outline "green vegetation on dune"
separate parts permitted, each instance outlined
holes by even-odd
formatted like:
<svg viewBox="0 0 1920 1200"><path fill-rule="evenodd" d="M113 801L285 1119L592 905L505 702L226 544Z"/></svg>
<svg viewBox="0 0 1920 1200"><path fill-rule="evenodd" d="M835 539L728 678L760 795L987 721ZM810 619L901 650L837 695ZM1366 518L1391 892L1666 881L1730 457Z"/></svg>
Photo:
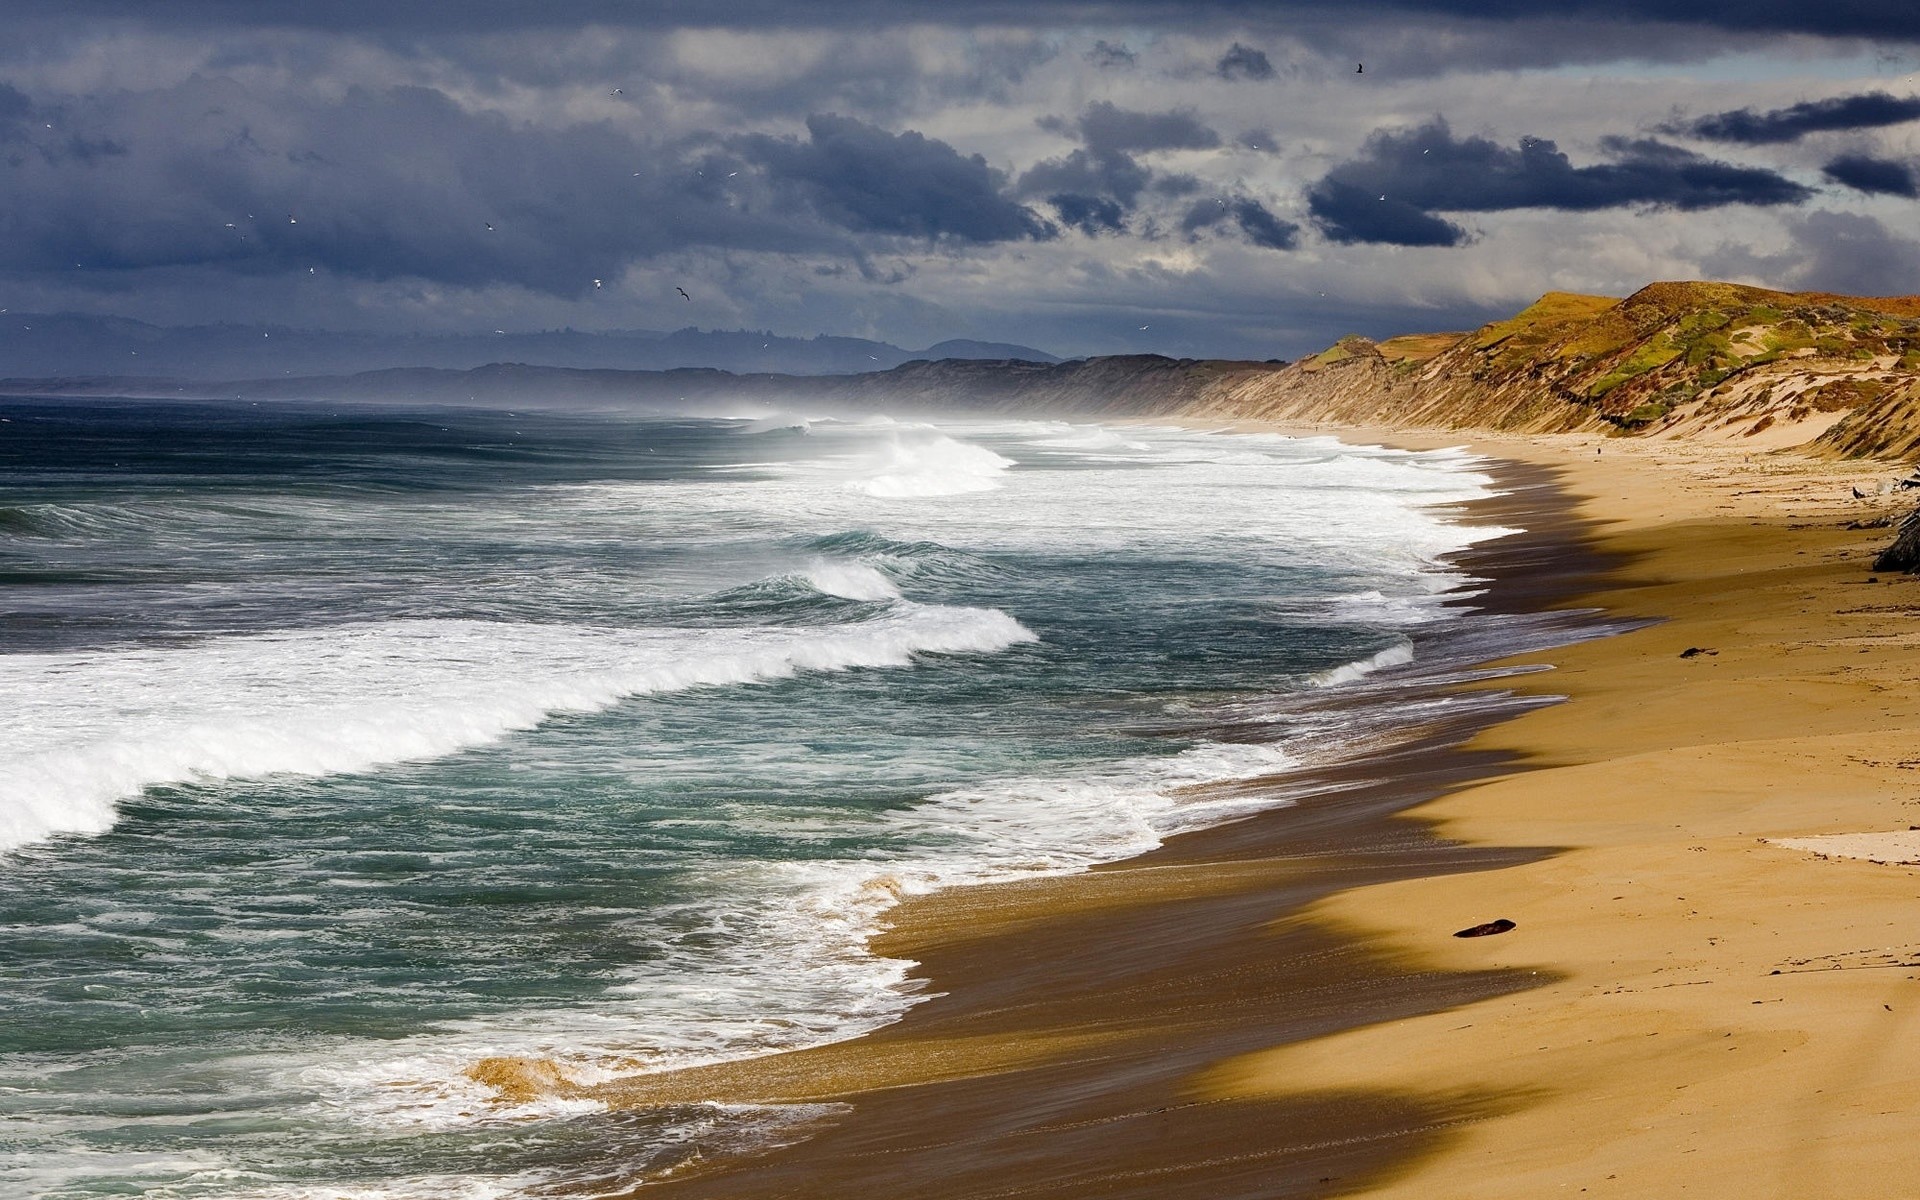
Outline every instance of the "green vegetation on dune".
<svg viewBox="0 0 1920 1200"><path fill-rule="evenodd" d="M1700 398L1748 371L1767 368L1835 374L1837 383L1892 362L1898 371L1920 368L1920 300L1879 298L1866 307L1826 294L1794 294L1731 284L1679 282L1652 284L1622 301L1552 292L1510 319L1483 327L1469 339L1476 357L1475 377L1489 382L1530 380L1549 385L1570 402L1591 406L1594 415L1629 431L1659 422L1681 405ZM1869 402L1879 387L1856 384L1816 387L1820 399L1799 411L1830 411Z"/></svg>
<svg viewBox="0 0 1920 1200"><path fill-rule="evenodd" d="M1360 421L1400 420L1439 426L1549 431L1579 429L1735 438L1769 432L1769 445L1816 438L1831 452L1860 454L1920 443L1920 296L1855 299L1823 293L1790 293L1727 283L1663 281L1622 298L1551 292L1517 313L1466 334L1405 335L1376 342L1352 336L1303 361L1262 395L1263 412ZM1899 429L1877 430L1861 426L1892 421Z"/></svg>

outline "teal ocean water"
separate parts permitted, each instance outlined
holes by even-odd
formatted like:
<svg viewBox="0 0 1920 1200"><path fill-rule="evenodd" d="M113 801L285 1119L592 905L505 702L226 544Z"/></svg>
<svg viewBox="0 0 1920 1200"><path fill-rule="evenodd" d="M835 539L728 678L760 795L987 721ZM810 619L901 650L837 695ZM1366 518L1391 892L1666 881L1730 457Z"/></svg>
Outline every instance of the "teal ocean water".
<svg viewBox="0 0 1920 1200"><path fill-rule="evenodd" d="M1274 793L1200 785L1280 775L1343 741L1340 710L1284 721L1270 701L1391 679L1433 630L1468 619L1444 557L1496 532L1456 524L1442 508L1489 493L1490 479L1462 452L1411 453L1307 439L1034 421L822 420L775 414L729 419L61 401L0 404L0 1195L41 1197L472 1198L619 1187L685 1161L792 1137L815 1111L704 1106L619 1115L584 1101L503 1102L461 1073L486 1054L550 1056L577 1080L735 1058L852 1036L916 1003L906 964L872 957L863 944L898 895L1115 860L1277 800Z"/></svg>

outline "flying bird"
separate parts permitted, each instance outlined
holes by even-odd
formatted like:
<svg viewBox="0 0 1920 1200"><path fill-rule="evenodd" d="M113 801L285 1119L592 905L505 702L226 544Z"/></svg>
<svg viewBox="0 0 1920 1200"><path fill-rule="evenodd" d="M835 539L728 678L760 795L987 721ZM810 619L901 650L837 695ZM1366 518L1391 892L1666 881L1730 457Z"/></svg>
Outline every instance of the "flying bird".
<svg viewBox="0 0 1920 1200"><path fill-rule="evenodd" d="M615 88L609 94L612 96L619 96L624 95L623 89Z"/></svg>
<svg viewBox="0 0 1920 1200"><path fill-rule="evenodd" d="M603 287L603 281L596 277L592 282L596 289L599 289Z"/></svg>
<svg viewBox="0 0 1920 1200"><path fill-rule="evenodd" d="M484 223L486 231L494 231L494 226L490 223Z"/></svg>
<svg viewBox="0 0 1920 1200"><path fill-rule="evenodd" d="M690 302L692 297L682 288L676 286L676 291L686 300Z"/></svg>
<svg viewBox="0 0 1920 1200"><path fill-rule="evenodd" d="M1364 64L1356 64L1356 73L1363 73L1364 69Z"/></svg>
<svg viewBox="0 0 1920 1200"><path fill-rule="evenodd" d="M289 223L293 224L297 223L297 219L292 215L290 213L289 218Z"/></svg>
<svg viewBox="0 0 1920 1200"><path fill-rule="evenodd" d="M1139 330L1144 331L1149 329L1151 325L1144 325L1139 327Z"/></svg>

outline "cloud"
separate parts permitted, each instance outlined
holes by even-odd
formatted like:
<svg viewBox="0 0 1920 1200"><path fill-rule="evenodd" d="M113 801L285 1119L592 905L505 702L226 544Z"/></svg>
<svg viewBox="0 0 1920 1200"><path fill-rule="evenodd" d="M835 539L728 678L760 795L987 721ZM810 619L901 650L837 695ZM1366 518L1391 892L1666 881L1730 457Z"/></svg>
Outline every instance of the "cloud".
<svg viewBox="0 0 1920 1200"><path fill-rule="evenodd" d="M1882 223L1866 215L1816 210L1789 225L1794 248L1806 257L1792 274L1793 287L1861 295L1910 295L1916 274L1920 272L1920 243L1891 233Z"/></svg>
<svg viewBox="0 0 1920 1200"><path fill-rule="evenodd" d="M319 290L326 280L415 281L456 288L512 287L577 299L636 264L703 250L812 255L858 263L901 239L974 245L1051 236L1049 223L1004 193L1005 178L980 159L917 133L895 133L845 117L815 116L806 139L702 133L652 140L633 122L590 120L543 126L465 108L435 88L348 88L337 97L256 89L231 80L198 76L172 87L66 99L23 122L24 94L0 83L0 206L9 236L0 239L0 271L41 275L78 288L129 287L132 273L197 271L214 278L277 276Z"/></svg>
<svg viewBox="0 0 1920 1200"><path fill-rule="evenodd" d="M1309 210L1327 237L1339 243L1372 242L1414 246L1459 245L1468 239L1463 229L1434 215L1439 212L1486 212L1519 209L1586 211L1633 205L1699 210L1733 204L1776 205L1803 202L1812 192L1774 171L1719 162L1653 139L1602 138L1602 148L1613 160L1577 168L1553 142L1528 136L1514 149L1481 137L1456 138L1442 119L1411 130L1377 130L1366 142L1359 157L1336 167L1309 189Z"/></svg>
<svg viewBox="0 0 1920 1200"><path fill-rule="evenodd" d="M1213 199L1203 200L1191 206L1183 216L1180 223L1181 230L1188 235L1230 221L1236 225L1249 242L1267 249L1290 250L1297 247L1300 226L1277 217L1257 201L1247 198L1237 198L1233 200Z"/></svg>
<svg viewBox="0 0 1920 1200"><path fill-rule="evenodd" d="M1043 129L1073 137L1084 144L1066 155L1038 162L1021 175L1016 188L1017 195L1044 198L1067 224L1090 233L1119 230L1148 187L1162 195L1190 194L1201 186L1200 181L1186 174L1158 175L1133 156L1133 152L1218 148L1222 138L1190 111L1147 112L1120 108L1109 101L1094 103L1072 121L1055 115L1037 121Z"/></svg>
<svg viewBox="0 0 1920 1200"><path fill-rule="evenodd" d="M1103 197L1068 194L1049 196L1048 201L1065 224L1090 234L1122 231L1124 227L1125 209L1117 201Z"/></svg>
<svg viewBox="0 0 1920 1200"><path fill-rule="evenodd" d="M1758 113L1751 108L1723 111L1680 124L1663 127L1665 132L1687 134L1707 140L1752 145L1791 142L1809 133L1882 127L1920 118L1920 96L1897 97L1883 91L1879 91L1806 102Z"/></svg>
<svg viewBox="0 0 1920 1200"><path fill-rule="evenodd" d="M1236 41L1216 64L1216 72L1223 79L1267 80L1274 76L1275 72L1266 54L1260 50Z"/></svg>
<svg viewBox="0 0 1920 1200"><path fill-rule="evenodd" d="M820 113L807 118L809 141L752 134L736 141L742 155L761 166L778 189L808 205L825 220L849 231L984 243L1047 237L1047 226L1027 208L1002 193L1005 179L978 155L962 156L950 145L912 131L896 134L852 118Z"/></svg>
<svg viewBox="0 0 1920 1200"><path fill-rule="evenodd" d="M586 26L787 28L803 25L853 27L891 20L900 24L1190 26L1196 22L1250 22L1282 16L1290 21L1333 20L1346 24L1424 16L1485 22L1522 22L1538 19L1542 5L1532 0L1292 0L1283 6L1268 0L920 0L796 6L788 0L670 0L638 5L629 0L575 0L563 5L528 4L521 0L470 0L452 9L442 0L173 0L163 6L150 0L8 0L10 17L134 21L179 28L286 27L362 32L487 31ZM1833 0L1817 5L1798 0L1561 0L1555 11L1574 17L1687 25L1733 31L1795 32L1819 36L1906 39L1920 37L1920 10L1903 0Z"/></svg>
<svg viewBox="0 0 1920 1200"><path fill-rule="evenodd" d="M1435 216L1406 201L1396 199L1329 178L1316 185L1309 194L1309 211L1324 235L1341 244L1372 243L1408 246L1458 246L1469 240L1466 229Z"/></svg>
<svg viewBox="0 0 1920 1200"><path fill-rule="evenodd" d="M1907 163L1861 155L1842 155L1831 160L1823 168L1823 175L1830 180L1861 192L1894 195L1912 198L1920 195L1920 184L1911 165Z"/></svg>
<svg viewBox="0 0 1920 1200"><path fill-rule="evenodd" d="M1086 60L1097 68L1124 68L1136 65L1138 55L1123 43L1113 43L1100 38L1086 54Z"/></svg>
<svg viewBox="0 0 1920 1200"><path fill-rule="evenodd" d="M1257 201L1242 199L1233 204L1234 215L1243 233L1256 245L1269 249L1286 250L1295 248L1300 227L1296 224L1278 219Z"/></svg>
<svg viewBox="0 0 1920 1200"><path fill-rule="evenodd" d="M1127 154L1116 152L1097 154L1086 149L1076 149L1065 156L1041 161L1020 175L1016 191L1021 196L1049 196L1064 193L1107 196L1130 208L1152 177L1152 172Z"/></svg>
<svg viewBox="0 0 1920 1200"><path fill-rule="evenodd" d="M1122 109L1107 100L1091 105L1078 119L1078 133L1088 148L1098 154L1133 151L1138 152L1172 149L1212 149L1222 144L1219 135L1200 121L1192 111L1148 112Z"/></svg>

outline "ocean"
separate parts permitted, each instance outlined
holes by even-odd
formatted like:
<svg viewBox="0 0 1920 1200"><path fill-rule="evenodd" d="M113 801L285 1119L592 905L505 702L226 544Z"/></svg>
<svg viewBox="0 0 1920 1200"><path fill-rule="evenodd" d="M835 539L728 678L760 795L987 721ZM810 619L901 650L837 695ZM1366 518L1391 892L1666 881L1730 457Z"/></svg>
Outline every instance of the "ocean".
<svg viewBox="0 0 1920 1200"><path fill-rule="evenodd" d="M720 418L370 407L66 400L0 401L0 1196L311 1200L589 1194L803 1134L818 1108L703 1105L621 1114L581 1099L505 1100L464 1073L491 1054L550 1058L579 1083L824 1043L880 1026L921 1000L908 964L872 956L864 942L899 896L1125 859L1178 833L1287 803L1284 788L1247 786L1352 747L1395 708L1284 703L1391 683L1438 630L1473 621L1472 584L1447 557L1503 530L1461 523L1457 505L1494 494L1484 463L1461 451L1409 452L1309 438L1034 420L746 413Z"/></svg>

